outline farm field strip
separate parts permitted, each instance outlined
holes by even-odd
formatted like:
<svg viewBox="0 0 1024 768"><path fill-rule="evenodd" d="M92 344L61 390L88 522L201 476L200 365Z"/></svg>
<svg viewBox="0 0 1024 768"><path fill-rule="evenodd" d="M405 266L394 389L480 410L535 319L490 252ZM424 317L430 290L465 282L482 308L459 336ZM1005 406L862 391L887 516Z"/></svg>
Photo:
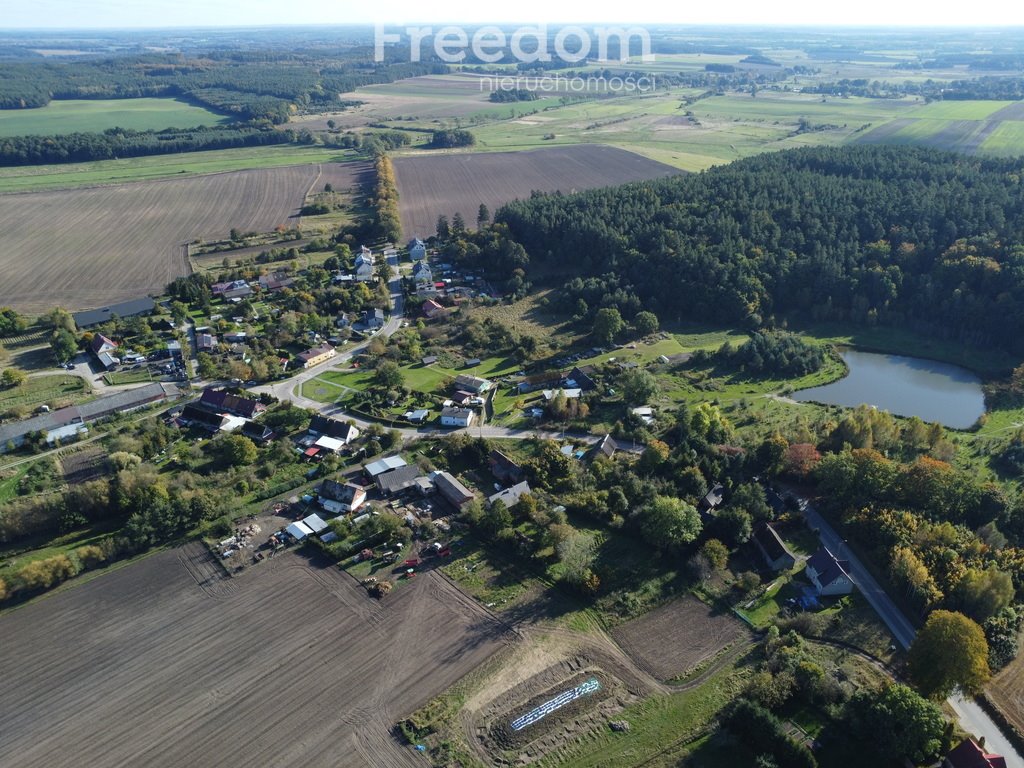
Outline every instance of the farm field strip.
<svg viewBox="0 0 1024 768"><path fill-rule="evenodd" d="M473 221L479 205L484 202L492 211L513 199L528 197L532 190L568 192L676 174L677 169L626 151L601 145L582 145L544 149L522 153L472 153L404 156L395 158L394 165L399 189L402 228L405 237L424 236L433 231L439 214L451 217L459 211L467 221Z"/></svg>
<svg viewBox="0 0 1024 768"><path fill-rule="evenodd" d="M217 580L201 544L167 551L0 617L5 642L0 657L5 684L0 692L0 762L29 768L75 761L94 766L138 765L171 766L208 764L213 753L224 766L272 765L399 766L419 764L409 748L398 745L389 734L389 726L484 661L501 645L499 628L488 615L457 596L439 576L429 573L397 590L384 605L371 601L349 576L333 568L312 565L296 553L283 554L235 580Z"/></svg>
<svg viewBox="0 0 1024 768"><path fill-rule="evenodd" d="M279 225L289 225L303 203L307 191L319 174L318 166L306 165L68 191L52 191L0 196L0 229L3 233L0 269L6 278L0 286L0 305L9 305L26 312L42 312L57 304L73 309L103 306L116 301L162 291L171 278L188 273L185 245L196 238L223 238L232 227L245 231L268 231ZM336 184L346 171L331 169L329 174Z"/></svg>
<svg viewBox="0 0 1024 768"><path fill-rule="evenodd" d="M31 135L56 135L80 132L100 132L112 128L139 130L174 128L189 128L202 125L210 126L231 123L232 118L180 100L171 98L124 98L92 100L54 100L42 108L0 110L0 137Z"/></svg>
<svg viewBox="0 0 1024 768"><path fill-rule="evenodd" d="M287 145L228 149L65 164L0 168L0 193L37 191L47 189L66 189L170 178L181 179L187 175L208 174L316 163L342 163L354 159L355 154L350 151L320 147L310 147Z"/></svg>

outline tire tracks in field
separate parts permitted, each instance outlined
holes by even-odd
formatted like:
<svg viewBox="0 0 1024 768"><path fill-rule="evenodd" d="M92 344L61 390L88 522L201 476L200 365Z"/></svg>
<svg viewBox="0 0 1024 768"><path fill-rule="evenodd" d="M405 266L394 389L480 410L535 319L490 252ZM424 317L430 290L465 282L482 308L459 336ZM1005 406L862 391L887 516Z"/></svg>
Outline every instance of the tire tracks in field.
<svg viewBox="0 0 1024 768"><path fill-rule="evenodd" d="M316 175L306 190L299 204L298 211L296 217L298 220L297 226L301 228L302 220L302 210L305 206L313 193L314 189L323 176L323 165L318 163Z"/></svg>
<svg viewBox="0 0 1024 768"><path fill-rule="evenodd" d="M215 561L211 553L202 543L194 541L183 546L178 550L177 557L184 569L202 591L209 597L216 600L226 600L231 597L235 590L234 585L230 583L230 577L226 572L221 564Z"/></svg>

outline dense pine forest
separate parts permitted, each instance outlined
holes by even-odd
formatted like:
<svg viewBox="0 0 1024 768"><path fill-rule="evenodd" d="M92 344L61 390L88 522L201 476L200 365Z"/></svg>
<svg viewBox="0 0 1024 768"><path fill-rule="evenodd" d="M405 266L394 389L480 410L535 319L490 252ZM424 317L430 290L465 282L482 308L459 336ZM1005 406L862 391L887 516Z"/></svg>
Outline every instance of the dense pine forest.
<svg viewBox="0 0 1024 768"><path fill-rule="evenodd" d="M267 130L251 126L224 126L219 127L188 129L170 129L159 131L140 131L115 128L99 133L76 133L53 136L25 136L0 139L0 166L12 166L77 162L184 152L289 143L298 140L294 131Z"/></svg>
<svg viewBox="0 0 1024 768"><path fill-rule="evenodd" d="M615 305L627 318L646 308L664 319L712 320L757 328L796 314L814 320L903 326L968 343L1024 348L1024 303L1024 161L979 159L930 150L886 147L806 148L759 156L697 174L566 195L539 195L503 207L494 218L529 253L531 268L542 267L546 275L572 276L562 291L567 308L582 299L590 309Z"/></svg>

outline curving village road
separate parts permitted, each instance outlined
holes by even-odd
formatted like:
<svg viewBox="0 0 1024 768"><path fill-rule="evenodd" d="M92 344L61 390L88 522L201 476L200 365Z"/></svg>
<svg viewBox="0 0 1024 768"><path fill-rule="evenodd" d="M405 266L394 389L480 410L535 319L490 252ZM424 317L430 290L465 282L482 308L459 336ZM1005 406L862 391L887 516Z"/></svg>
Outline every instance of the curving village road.
<svg viewBox="0 0 1024 768"><path fill-rule="evenodd" d="M916 635L916 630L898 607L879 585L872 575L829 522L805 499L798 497L808 526L818 532L822 543L840 558L848 560L850 576L867 601L887 626L895 639L904 649L909 648ZM974 701L956 694L948 698L947 702L957 716L963 729L977 737L984 737L987 749L1001 755L1005 758L1007 768L1024 768L1024 759L992 718Z"/></svg>
<svg viewBox="0 0 1024 768"><path fill-rule="evenodd" d="M809 526L818 532L824 545L850 563L850 574L859 589L904 649L909 648L917 631L834 529L811 505L807 499L801 499L801 506ZM301 385L329 370L347 366L353 357L363 352L368 345L368 341L339 354L328 363L300 372L286 380L252 388L255 393L269 393L282 400L290 400L297 405L332 416L343 416L363 428L370 423L346 412L342 406L317 402L301 395ZM983 737L988 748L1005 757L1007 768L1024 768L1024 759L992 718L973 700L955 694L947 700L964 730L978 737ZM469 430L482 437L522 439L538 437L556 439L570 438L593 443L599 438L595 435L481 425ZM387 259L392 272L389 281L392 312L387 322L376 334L387 338L401 327L404 315L404 303L397 255ZM448 434L453 431L430 426L398 429L405 440L434 435Z"/></svg>

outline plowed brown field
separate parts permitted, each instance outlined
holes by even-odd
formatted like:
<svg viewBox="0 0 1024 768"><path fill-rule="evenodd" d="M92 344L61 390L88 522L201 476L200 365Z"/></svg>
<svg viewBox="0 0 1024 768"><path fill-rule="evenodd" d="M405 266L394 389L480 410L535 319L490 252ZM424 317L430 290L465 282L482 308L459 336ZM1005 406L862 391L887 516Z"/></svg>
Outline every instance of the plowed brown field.
<svg viewBox="0 0 1024 768"><path fill-rule="evenodd" d="M660 680L665 681L682 676L735 642L748 638L750 634L745 625L733 616L717 612L695 598L687 596L672 601L651 612L617 627L612 632L613 637L643 670Z"/></svg>
<svg viewBox="0 0 1024 768"><path fill-rule="evenodd" d="M502 631L495 620L434 573L425 573L399 587L381 603L373 601L348 575L289 552L229 580L198 544L159 554L0 617L0 765L28 768L60 765L180 767L185 766L366 767L423 766L423 759L391 737L389 728L490 656L502 643Z"/></svg>
<svg viewBox="0 0 1024 768"><path fill-rule="evenodd" d="M350 174L355 180L359 164L348 165L296 166L215 174L187 178L58 191L0 195L0 306L8 305L29 313L40 313L58 304L70 309L96 308L125 299L161 292L169 281L188 272L184 245L195 238L222 238L234 228L244 231L269 231L279 225L291 226L310 186L328 181L338 188L346 184Z"/></svg>
<svg viewBox="0 0 1024 768"><path fill-rule="evenodd" d="M393 162L399 189L401 222L404 238L426 237L434 233L438 216L444 215L451 219L456 212L461 214L469 226L475 226L479 205L485 203L493 214L502 204L529 196L532 191L560 191L564 193L678 174L680 170L630 152L605 145L572 145L561 147L518 152L417 155L395 158Z"/></svg>

